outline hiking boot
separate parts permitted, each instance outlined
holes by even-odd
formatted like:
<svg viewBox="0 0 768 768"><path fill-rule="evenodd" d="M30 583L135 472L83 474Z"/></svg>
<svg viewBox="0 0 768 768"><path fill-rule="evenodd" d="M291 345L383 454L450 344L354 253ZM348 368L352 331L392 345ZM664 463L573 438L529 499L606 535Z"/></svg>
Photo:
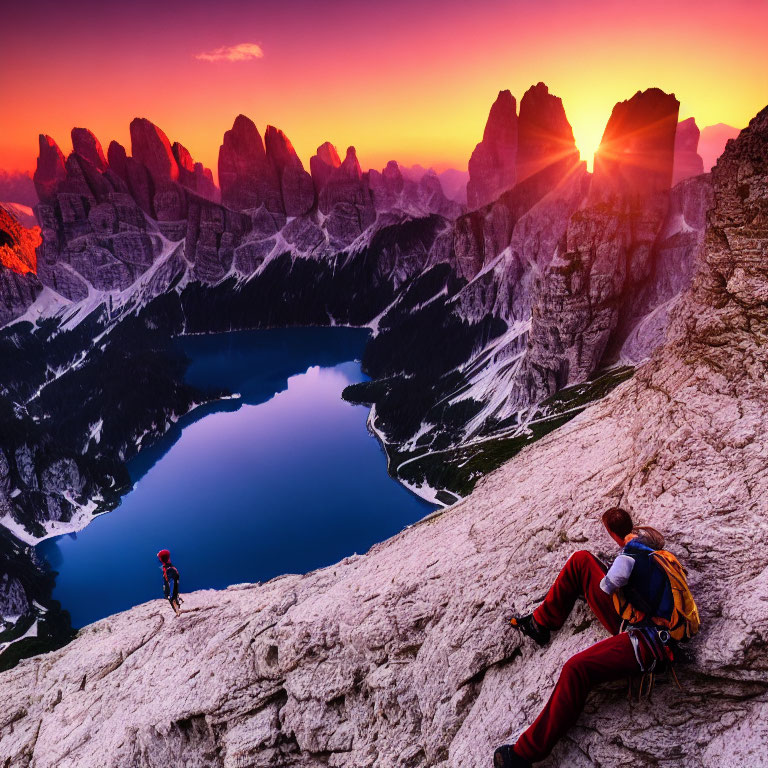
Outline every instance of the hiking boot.
<svg viewBox="0 0 768 768"><path fill-rule="evenodd" d="M544 646L549 643L551 634L549 629L538 624L533 617L533 613L522 616L514 616L510 622L515 628L519 629L522 633L535 641L540 646Z"/></svg>
<svg viewBox="0 0 768 768"><path fill-rule="evenodd" d="M526 760L517 754L511 745L503 745L495 750L493 761L494 768L531 768L531 763Z"/></svg>

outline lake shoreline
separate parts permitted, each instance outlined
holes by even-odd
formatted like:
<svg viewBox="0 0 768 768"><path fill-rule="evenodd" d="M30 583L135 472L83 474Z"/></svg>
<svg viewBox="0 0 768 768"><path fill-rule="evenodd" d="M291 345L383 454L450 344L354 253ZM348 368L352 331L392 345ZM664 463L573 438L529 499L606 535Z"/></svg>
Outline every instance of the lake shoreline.
<svg viewBox="0 0 768 768"><path fill-rule="evenodd" d="M132 487L109 516L89 526L99 515L84 516L40 541L38 553L57 574L53 597L72 613L72 626L79 627L157 596L160 586L154 552L169 547L182 573L182 591L225 588L234 583L258 583L288 573L305 573L366 550L429 515L437 505L389 475L379 436L367 428L370 408L346 402L340 395L347 385L365 380L360 361L368 330L318 328L241 331L230 334L209 334L181 339L190 362L185 382L202 392L228 393L199 404L174 420L173 427L127 463ZM106 587L94 574L110 573Z"/></svg>

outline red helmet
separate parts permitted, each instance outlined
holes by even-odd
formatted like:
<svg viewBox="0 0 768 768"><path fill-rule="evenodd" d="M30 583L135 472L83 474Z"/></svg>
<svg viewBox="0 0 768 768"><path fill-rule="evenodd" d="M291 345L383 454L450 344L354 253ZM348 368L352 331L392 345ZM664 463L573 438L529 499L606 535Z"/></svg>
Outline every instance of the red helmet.
<svg viewBox="0 0 768 768"><path fill-rule="evenodd" d="M170 551L166 549L158 551L157 556L160 561L167 564L170 560Z"/></svg>

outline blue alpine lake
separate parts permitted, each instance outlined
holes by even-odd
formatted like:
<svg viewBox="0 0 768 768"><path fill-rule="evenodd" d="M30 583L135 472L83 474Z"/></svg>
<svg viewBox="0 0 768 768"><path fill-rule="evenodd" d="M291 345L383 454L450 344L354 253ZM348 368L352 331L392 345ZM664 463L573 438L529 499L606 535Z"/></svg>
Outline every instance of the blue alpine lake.
<svg viewBox="0 0 768 768"><path fill-rule="evenodd" d="M71 614L73 626L79 627L162 594L162 575L155 553L166 547L179 570L181 593L203 588L222 588L235 583L263 581L280 574L306 572L367 549L435 509L388 476L384 452L366 427L368 408L347 404L340 396L346 385L366 380L359 363L368 331L342 328L297 328L185 337L178 340L190 361L186 381L205 390L228 390L241 396L201 406L182 419L160 442L141 451L128 467L135 485L115 510L94 519L84 530L43 541L37 548L57 573L54 595Z"/></svg>

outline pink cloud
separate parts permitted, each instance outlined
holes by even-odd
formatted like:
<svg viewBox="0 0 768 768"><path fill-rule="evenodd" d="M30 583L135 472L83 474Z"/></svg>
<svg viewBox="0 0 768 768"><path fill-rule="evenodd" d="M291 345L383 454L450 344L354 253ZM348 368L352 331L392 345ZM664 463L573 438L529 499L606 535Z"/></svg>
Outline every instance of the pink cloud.
<svg viewBox="0 0 768 768"><path fill-rule="evenodd" d="M230 46L224 46L210 51L198 53L195 57L196 59L209 62L227 61L232 62L248 61L254 59L262 58L264 54L261 46L255 43L241 43L241 44Z"/></svg>

